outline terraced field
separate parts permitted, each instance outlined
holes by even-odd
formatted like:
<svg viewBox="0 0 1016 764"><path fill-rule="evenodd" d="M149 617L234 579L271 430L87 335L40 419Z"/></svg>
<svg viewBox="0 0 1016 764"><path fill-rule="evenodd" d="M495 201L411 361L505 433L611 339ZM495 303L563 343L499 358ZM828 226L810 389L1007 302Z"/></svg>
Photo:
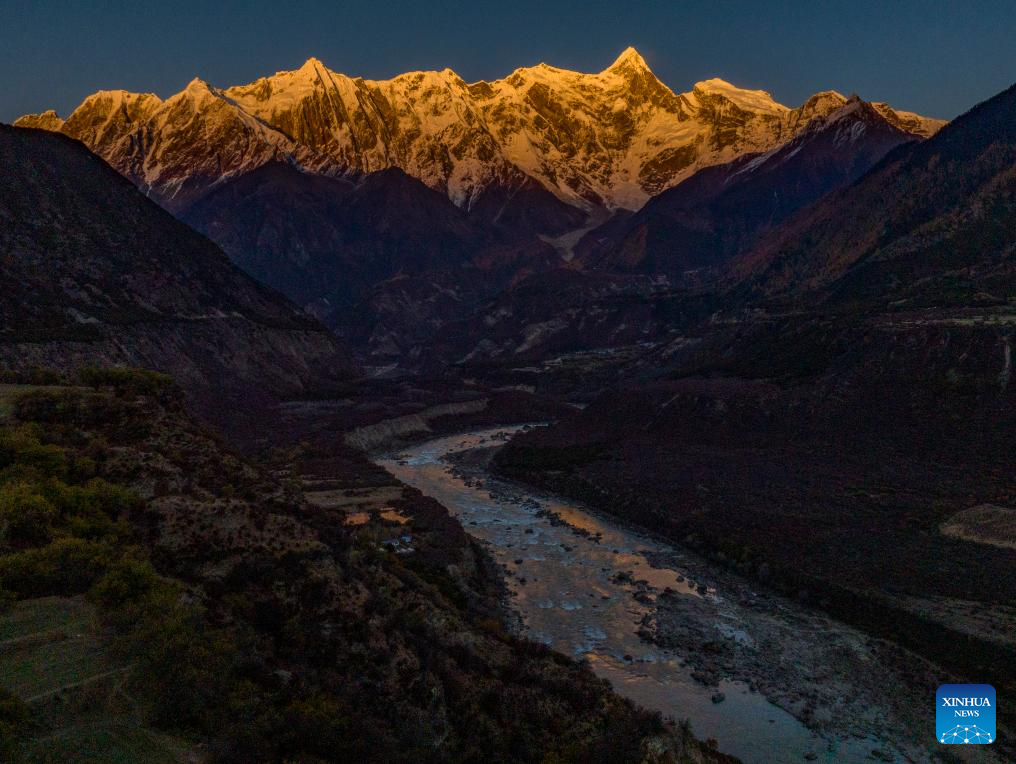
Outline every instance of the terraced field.
<svg viewBox="0 0 1016 764"><path fill-rule="evenodd" d="M145 728L139 707L126 689L131 667L112 650L97 622L95 611L82 597L49 597L18 602L0 616L0 687L31 705L40 724L36 734L21 747L24 762L178 762L187 760L188 744Z"/></svg>

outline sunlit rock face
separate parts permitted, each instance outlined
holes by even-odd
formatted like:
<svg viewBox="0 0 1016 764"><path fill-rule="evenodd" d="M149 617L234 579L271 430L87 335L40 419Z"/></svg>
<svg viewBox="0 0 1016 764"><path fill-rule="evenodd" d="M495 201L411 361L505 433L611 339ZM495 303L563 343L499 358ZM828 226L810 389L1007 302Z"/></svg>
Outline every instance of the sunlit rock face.
<svg viewBox="0 0 1016 764"><path fill-rule="evenodd" d="M616 215L584 236L575 247L575 262L592 269L666 276L672 284L703 283L719 277L713 270L749 246L763 233L778 226L795 212L827 194L858 179L896 146L920 140L882 115L881 104L871 104L853 96L832 112L810 118L794 137L771 151L743 155L728 163L703 168L693 176L655 196L634 215ZM813 112L813 101L828 100L828 93L816 97L803 108Z"/></svg>
<svg viewBox="0 0 1016 764"><path fill-rule="evenodd" d="M182 211L214 184L272 161L286 161L308 172L351 177L395 166L447 195L458 206L493 219L519 193L547 208L560 201L586 212L641 207L645 201L702 168L775 147L796 136L813 118L826 116L846 103L846 97L831 91L815 95L796 109L779 104L765 91L740 89L718 78L697 83L688 93L676 93L656 78L639 53L630 47L601 73L578 73L542 64L518 69L499 81L468 83L451 70L406 73L381 82L336 73L313 57L294 71L279 72L246 85L218 89L198 79L165 101L155 95L103 90L89 97L64 121L52 111L23 117L15 124L60 131L80 140L171 211ZM901 129L926 137L943 123L876 104L883 117Z"/></svg>

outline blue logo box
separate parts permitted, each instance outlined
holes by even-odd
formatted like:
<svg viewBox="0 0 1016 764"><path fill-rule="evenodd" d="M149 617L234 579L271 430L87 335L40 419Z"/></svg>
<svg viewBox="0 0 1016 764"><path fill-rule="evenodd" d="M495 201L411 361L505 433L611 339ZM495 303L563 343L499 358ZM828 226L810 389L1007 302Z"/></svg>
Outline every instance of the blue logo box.
<svg viewBox="0 0 1016 764"><path fill-rule="evenodd" d="M948 684L939 687L937 693L936 731L939 742L947 744L990 744L996 740L996 691L991 685L981 684Z"/></svg>

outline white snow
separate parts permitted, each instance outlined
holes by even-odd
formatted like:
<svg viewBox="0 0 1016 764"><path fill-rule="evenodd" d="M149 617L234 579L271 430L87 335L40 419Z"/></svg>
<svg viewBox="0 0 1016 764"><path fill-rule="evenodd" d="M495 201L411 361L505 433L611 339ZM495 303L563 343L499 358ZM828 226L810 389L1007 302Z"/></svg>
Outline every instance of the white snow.
<svg viewBox="0 0 1016 764"><path fill-rule="evenodd" d="M591 211L596 207L587 199L598 196L607 209L638 209L648 198L701 169L745 154L770 152L798 134L812 119L833 113L846 99L832 92L822 94L806 109L791 109L775 101L767 91L744 89L718 78L698 82L689 93L677 94L657 80L637 50L627 47L609 67L597 73L580 73L543 64L517 69L504 79L466 84L453 70L408 72L387 80L366 80L335 73L314 57L295 69L222 90L196 78L184 90L163 102L155 95L103 90L89 97L66 122L36 115L34 123L72 133L126 174L158 194L173 194L193 175L231 176L274 159L285 159L309 171L336 174L374 171L395 165L467 207L490 185L518 185L528 174L564 201ZM930 129L931 120L906 112L894 113L917 131ZM724 114L723 141L718 144L714 114ZM689 161L675 164L676 155Z"/></svg>
<svg viewBox="0 0 1016 764"><path fill-rule="evenodd" d="M722 96L741 108L753 112L781 115L789 111L789 108L776 102L768 92L763 90L751 90L739 88L719 78L714 78L696 83L693 87L693 92L698 92Z"/></svg>

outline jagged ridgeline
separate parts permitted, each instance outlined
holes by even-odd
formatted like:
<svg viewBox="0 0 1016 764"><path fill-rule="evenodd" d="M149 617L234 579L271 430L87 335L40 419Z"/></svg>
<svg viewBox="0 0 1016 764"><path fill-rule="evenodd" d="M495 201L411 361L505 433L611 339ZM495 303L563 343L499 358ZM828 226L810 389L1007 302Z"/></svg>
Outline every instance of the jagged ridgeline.
<svg viewBox="0 0 1016 764"><path fill-rule="evenodd" d="M779 103L763 90L742 89L714 77L679 93L660 81L631 47L600 73L579 73L543 64L517 69L504 79L468 83L452 71L409 72L381 82L338 74L313 57L299 68L224 89L198 79L170 98L122 91L99 91L63 120L52 112L23 117L15 124L60 132L78 139L155 201L215 241L247 273L284 293L340 335L368 366L418 368L429 358L444 364L516 351L527 343L474 341L469 325L478 307L527 278L563 266L663 276L678 284L686 271L717 264L801 206L861 174L895 142L926 138L944 123L877 103L863 105L873 129L865 134L855 113L842 122L856 131L852 140L820 156L818 129L858 101L833 91L819 92L794 109ZM703 173L716 168L715 180L733 179L740 191L700 203L696 210L668 209L667 191L698 195ZM790 183L797 188L771 210L772 187ZM631 323L621 322L597 334L628 337ZM454 321L466 327L464 339L439 337ZM624 217L653 199L653 210L624 226Z"/></svg>
<svg viewBox="0 0 1016 764"><path fill-rule="evenodd" d="M717 78L699 82L688 92L676 93L657 78L637 51L629 47L605 70L587 75L543 64L516 70L501 80L468 83L451 70L404 73L390 80L376 81L338 74L313 57L295 71L279 72L246 85L219 88L196 78L182 91L164 100L154 95L104 90L89 96L65 121L52 112L23 117L16 124L61 131L80 140L167 208L179 214L222 178L241 174L273 160L289 161L306 171L334 175L359 175L395 166L447 195L455 204L489 221L518 206L517 194L526 206L553 209L562 202L586 211L638 208L649 198L705 167L776 147L793 137L815 117L833 112L848 99L832 90L814 95L798 108L783 106L764 91L741 89ZM883 116L900 129L926 138L944 123L876 103Z"/></svg>

